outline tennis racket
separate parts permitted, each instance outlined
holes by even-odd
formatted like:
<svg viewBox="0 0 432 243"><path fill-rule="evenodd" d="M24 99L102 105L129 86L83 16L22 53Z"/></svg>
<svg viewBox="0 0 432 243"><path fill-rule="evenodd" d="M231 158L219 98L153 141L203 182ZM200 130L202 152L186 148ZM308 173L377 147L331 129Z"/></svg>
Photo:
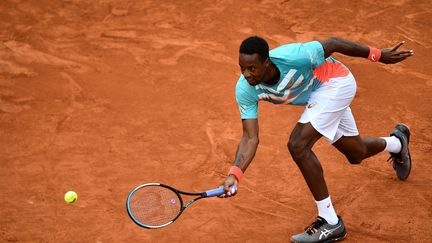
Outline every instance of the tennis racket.
<svg viewBox="0 0 432 243"><path fill-rule="evenodd" d="M213 197L221 195L225 193L224 188L221 187L200 193L196 193L184 192L163 184L157 183L147 183L139 186L132 190L127 197L126 204L127 211L131 219L138 225L145 228L152 229L160 228L170 225L181 215L183 211L193 203L203 198ZM185 204L181 195L198 196ZM231 187L231 193L236 192L236 184Z"/></svg>

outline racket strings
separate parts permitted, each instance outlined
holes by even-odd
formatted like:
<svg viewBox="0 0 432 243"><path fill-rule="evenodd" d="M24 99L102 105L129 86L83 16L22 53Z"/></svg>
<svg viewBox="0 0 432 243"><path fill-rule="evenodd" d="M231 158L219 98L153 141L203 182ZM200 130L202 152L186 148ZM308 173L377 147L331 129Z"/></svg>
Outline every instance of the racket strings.
<svg viewBox="0 0 432 243"><path fill-rule="evenodd" d="M181 209L181 205L180 200L177 194L173 191L167 188L159 186L147 186L139 189L131 196L130 201L130 210L135 219L145 225L150 226L158 226L163 225L173 220L179 213Z"/></svg>

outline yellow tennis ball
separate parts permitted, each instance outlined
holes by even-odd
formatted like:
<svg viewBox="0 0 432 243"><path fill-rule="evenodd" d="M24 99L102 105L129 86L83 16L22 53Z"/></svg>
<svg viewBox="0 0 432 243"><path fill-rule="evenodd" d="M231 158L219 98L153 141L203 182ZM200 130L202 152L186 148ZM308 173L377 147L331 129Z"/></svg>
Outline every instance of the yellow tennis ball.
<svg viewBox="0 0 432 243"><path fill-rule="evenodd" d="M67 191L69 192L66 192L64 196L64 200L69 204L72 204L76 202L78 198L78 196L76 192L72 191Z"/></svg>

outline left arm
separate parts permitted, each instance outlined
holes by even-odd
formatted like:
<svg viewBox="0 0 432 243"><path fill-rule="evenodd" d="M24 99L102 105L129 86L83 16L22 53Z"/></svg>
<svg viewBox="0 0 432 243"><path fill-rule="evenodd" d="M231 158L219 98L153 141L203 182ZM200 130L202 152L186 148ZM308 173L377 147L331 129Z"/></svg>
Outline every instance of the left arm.
<svg viewBox="0 0 432 243"><path fill-rule="evenodd" d="M329 57L332 53L337 52L346 55L355 57L359 57L368 58L370 49L368 46L345 40L340 38L335 37L331 37L325 40L319 41L322 45L324 49L325 58ZM381 57L379 61L386 64L391 64L399 62L414 54L413 50L408 50L396 51L405 42L403 41L395 45L394 47L381 49Z"/></svg>

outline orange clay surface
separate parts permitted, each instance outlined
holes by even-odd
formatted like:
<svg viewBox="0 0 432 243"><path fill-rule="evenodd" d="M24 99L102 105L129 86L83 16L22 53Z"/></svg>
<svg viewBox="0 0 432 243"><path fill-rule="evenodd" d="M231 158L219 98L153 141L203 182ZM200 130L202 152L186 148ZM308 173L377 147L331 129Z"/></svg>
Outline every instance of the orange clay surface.
<svg viewBox="0 0 432 243"><path fill-rule="evenodd" d="M430 1L341 1L286 0L256 1L205 0L201 1L39 0L1 0L0 8L0 242L288 242L292 234L299 233L316 215L315 203L298 169L289 154L286 145L289 135L304 108L260 103L260 147L240 186L238 196L228 199L214 198L200 201L188 208L178 221L163 230L148 230L135 226L125 211L125 200L130 190L142 183L161 182L186 191L202 191L219 186L231 164L242 130L234 92L239 73L237 61L239 44L246 37L257 34L266 38L272 48L285 43L313 40L336 36L382 48L392 46L400 40L407 41L401 49L414 49L414 56L397 65L376 64L364 59L335 56L350 67L358 81L358 92L352 106L362 136L387 136L398 121L408 124L412 132L411 152L414 164L411 175L406 182L399 181L387 159L388 153L382 153L354 167L324 139L313 148L321 161L336 211L344 217L348 231L347 242L430 242L432 218L432 63L432 14ZM67 205L62 196L69 190L77 191L79 198L75 205Z"/></svg>

